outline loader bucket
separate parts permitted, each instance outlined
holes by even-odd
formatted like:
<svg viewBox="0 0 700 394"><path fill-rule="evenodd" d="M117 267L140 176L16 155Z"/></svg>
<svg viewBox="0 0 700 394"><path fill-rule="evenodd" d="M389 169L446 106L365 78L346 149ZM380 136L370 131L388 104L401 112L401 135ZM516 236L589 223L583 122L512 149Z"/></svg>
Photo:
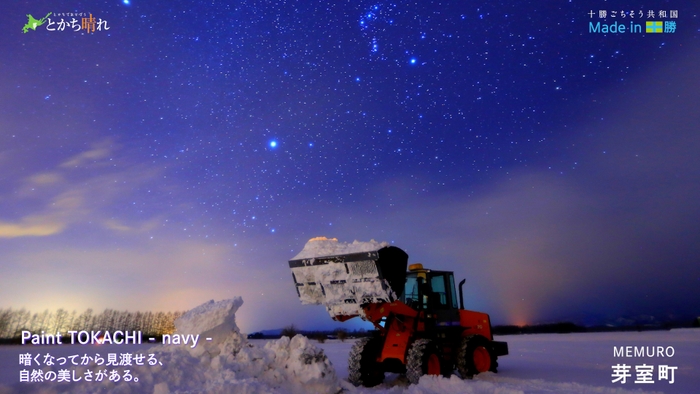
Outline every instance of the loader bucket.
<svg viewBox="0 0 700 394"><path fill-rule="evenodd" d="M323 304L333 319L342 320L356 316L365 316L361 306L370 303L393 302L402 295L405 282L408 255L399 248L380 244L379 249L353 253L308 257L290 260L289 262L298 295L303 304Z"/></svg>

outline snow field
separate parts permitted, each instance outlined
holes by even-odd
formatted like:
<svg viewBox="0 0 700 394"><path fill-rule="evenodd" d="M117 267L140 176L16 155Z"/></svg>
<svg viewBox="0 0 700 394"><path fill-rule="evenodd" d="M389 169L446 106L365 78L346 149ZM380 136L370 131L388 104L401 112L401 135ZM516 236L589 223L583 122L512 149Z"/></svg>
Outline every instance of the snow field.
<svg viewBox="0 0 700 394"><path fill-rule="evenodd" d="M355 340L330 340L320 344L301 336L268 341L246 339L235 324L235 313L242 304L241 298L216 302L211 301L191 310L176 322L177 332L182 334L201 335L200 344L194 349L189 346L162 345L152 346L125 345L9 346L0 347L0 394L29 393L129 393L162 394L176 393L249 394L349 393L354 394L434 394L451 393L481 394L550 393L574 394L683 393L700 393L700 329L642 332L518 335L495 338L509 343L510 355L499 358L499 374L487 373L478 375L472 380L463 380L456 376L448 378L429 376L422 377L417 385L409 385L405 377L395 374L387 374L384 383L374 388L355 387L347 381L347 357ZM18 354L29 352L49 352L57 357L80 353L137 351L155 355L162 365L133 367L132 374L140 378L139 382L18 383L19 373ZM646 364L656 366L663 364L676 366L675 382L656 381L652 384L633 384L634 374L624 385L611 382L612 366L619 363L634 365ZM622 346L653 346L674 347L673 357L615 358L613 348ZM76 373L81 373L85 367L75 367Z"/></svg>
<svg viewBox="0 0 700 394"><path fill-rule="evenodd" d="M478 375L472 380L461 380L456 375L448 379L439 377L423 377L418 385L409 386L405 378L388 373L384 384L374 388L354 388L347 381L347 356L352 346L352 339L343 343L335 340L320 344L335 367L343 386L348 392L365 394L376 393L475 393L515 393L542 394L546 393L581 394L601 393L606 394L646 393L689 394L700 394L700 329L680 329L667 331L516 335L496 337L496 340L508 342L510 355L499 358L499 374L487 373ZM659 357L627 358L615 357L613 349L622 346L653 346L674 347L674 357ZM635 384L634 366L643 364L655 366L653 384ZM617 364L630 364L632 377L624 384L612 383L612 366ZM678 367L673 384L657 380L657 371L660 364Z"/></svg>

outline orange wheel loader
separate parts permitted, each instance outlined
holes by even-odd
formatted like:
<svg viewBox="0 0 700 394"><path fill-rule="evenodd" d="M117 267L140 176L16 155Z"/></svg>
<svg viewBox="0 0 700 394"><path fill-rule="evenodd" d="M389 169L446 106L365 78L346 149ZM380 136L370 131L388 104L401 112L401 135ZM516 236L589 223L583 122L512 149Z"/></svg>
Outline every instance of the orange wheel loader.
<svg viewBox="0 0 700 394"><path fill-rule="evenodd" d="M309 241L302 252L289 262L298 295L304 304L324 304L333 320L344 321L357 316L372 323L377 329L375 336L358 340L351 349L349 356L349 381L357 386L371 387L382 383L385 372L404 373L411 383L417 383L423 374L449 376L456 369L462 378L470 378L479 373L488 371L497 372L497 357L509 354L507 343L493 340L489 315L464 309L462 291L463 279L459 284L459 298L456 291L453 272L430 270L419 264L410 265L407 272L408 255L401 249L384 243L370 242L339 243L334 239L318 238Z"/></svg>

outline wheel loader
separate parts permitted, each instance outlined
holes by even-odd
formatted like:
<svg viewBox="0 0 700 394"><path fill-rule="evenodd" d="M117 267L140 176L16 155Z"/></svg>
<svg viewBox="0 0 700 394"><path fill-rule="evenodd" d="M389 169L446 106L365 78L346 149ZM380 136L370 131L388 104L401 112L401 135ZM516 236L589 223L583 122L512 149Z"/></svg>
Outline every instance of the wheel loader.
<svg viewBox="0 0 700 394"><path fill-rule="evenodd" d="M507 343L493 340L489 315L464 309L462 287L466 280L461 281L456 292L453 272L428 269L421 264L408 264L408 256L401 248L373 241L348 244L321 237L309 241L301 252L289 262L298 295L303 304L323 304L334 320L344 321L358 316L372 323L377 329L374 336L358 340L351 349L349 357L349 381L357 386L371 387L383 383L385 372L404 373L409 381L415 385L423 374L450 376L456 368L462 378L470 378L477 374L488 371L497 372L497 357L509 354Z"/></svg>

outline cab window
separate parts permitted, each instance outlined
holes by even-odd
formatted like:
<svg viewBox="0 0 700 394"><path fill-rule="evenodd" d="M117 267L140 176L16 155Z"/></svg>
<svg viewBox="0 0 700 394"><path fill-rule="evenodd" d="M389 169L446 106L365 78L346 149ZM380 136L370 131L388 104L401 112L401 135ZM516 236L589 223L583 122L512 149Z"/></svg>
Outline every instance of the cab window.
<svg viewBox="0 0 700 394"><path fill-rule="evenodd" d="M432 291L429 297L434 298L430 301L434 308L441 309L446 309L448 306L448 302L447 289L445 285L445 274L439 274L432 276L430 280Z"/></svg>

